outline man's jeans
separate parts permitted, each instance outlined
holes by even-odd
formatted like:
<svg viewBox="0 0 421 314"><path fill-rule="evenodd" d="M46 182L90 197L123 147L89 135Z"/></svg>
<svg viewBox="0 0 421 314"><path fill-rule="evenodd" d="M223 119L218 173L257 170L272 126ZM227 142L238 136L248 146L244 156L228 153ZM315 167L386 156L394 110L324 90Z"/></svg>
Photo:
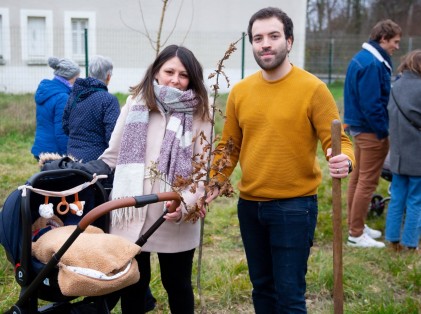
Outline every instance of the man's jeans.
<svg viewBox="0 0 421 314"><path fill-rule="evenodd" d="M240 198L238 204L238 214L240 229L248 264L250 279L253 286L252 295L256 314L284 313L306 313L305 293L306 289L305 277L307 270L307 263L314 236L317 219L317 195L311 196L262 202L245 200Z"/></svg>
<svg viewBox="0 0 421 314"><path fill-rule="evenodd" d="M386 222L386 227L385 236L386 240L393 242L399 242L403 245L409 247L417 247L420 239L421 225L421 177L415 176L398 175L394 173L391 185L391 200L388 207ZM404 219L403 230L402 227L402 223Z"/></svg>

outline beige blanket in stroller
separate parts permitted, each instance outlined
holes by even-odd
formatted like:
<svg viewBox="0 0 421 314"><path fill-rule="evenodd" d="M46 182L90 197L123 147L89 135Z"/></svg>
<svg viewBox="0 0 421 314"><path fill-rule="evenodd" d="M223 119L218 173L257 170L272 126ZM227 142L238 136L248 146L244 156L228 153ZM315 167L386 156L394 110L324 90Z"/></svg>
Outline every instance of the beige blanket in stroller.
<svg viewBox="0 0 421 314"><path fill-rule="evenodd" d="M65 253L58 264L59 268L58 281L60 289L63 295L70 296L98 296L113 292L135 283L139 280L140 276L137 264L134 256L140 253L141 248L137 245L119 236L104 233L101 229L93 226L88 226L84 232L80 235ZM75 230L76 226L66 226L51 230L39 238L32 246L32 253L37 259L43 263L47 263L60 248Z"/></svg>

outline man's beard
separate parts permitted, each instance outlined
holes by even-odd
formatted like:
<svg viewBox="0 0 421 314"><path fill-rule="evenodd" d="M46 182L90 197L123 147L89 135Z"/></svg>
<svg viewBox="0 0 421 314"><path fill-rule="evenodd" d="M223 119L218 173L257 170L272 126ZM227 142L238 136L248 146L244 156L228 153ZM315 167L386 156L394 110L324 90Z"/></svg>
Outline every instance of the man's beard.
<svg viewBox="0 0 421 314"><path fill-rule="evenodd" d="M285 47L277 52L272 50L272 52L275 52L274 59L269 63L266 62L262 60L260 55L257 52L253 51L253 54L255 59L257 63L262 69L266 71L270 71L275 69L279 67L285 60L288 54L288 52L286 46Z"/></svg>

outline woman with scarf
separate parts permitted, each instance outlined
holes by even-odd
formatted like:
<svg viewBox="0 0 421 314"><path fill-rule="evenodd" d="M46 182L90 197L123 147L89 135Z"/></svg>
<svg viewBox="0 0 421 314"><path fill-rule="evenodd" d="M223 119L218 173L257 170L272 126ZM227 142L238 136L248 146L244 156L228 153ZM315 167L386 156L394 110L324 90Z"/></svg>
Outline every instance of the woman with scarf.
<svg viewBox="0 0 421 314"><path fill-rule="evenodd" d="M130 89L131 93L122 109L109 143L109 148L98 158L116 171L111 195L113 199L168 191L177 176L186 178L192 175L192 158L203 151L204 144L199 135L202 131L209 139L212 128L209 112L208 96L203 80L203 69L191 51L181 46L172 45L165 48L148 69L142 81ZM167 292L171 313L194 313L194 297L191 279L194 253L200 239L200 224L183 221L183 217L187 212L185 206L194 205L205 192L202 184L193 194L187 187L182 193L184 203L174 212L165 215L166 221L153 234L142 248L142 252L136 257L141 275L139 282L116 293L120 296L122 313L143 313L145 297L151 277L150 254L155 251L158 255L162 283ZM112 212L110 232L124 237L135 242L162 214L164 204L156 203L143 208L123 208ZM159 169L160 179L151 171L151 167Z"/></svg>

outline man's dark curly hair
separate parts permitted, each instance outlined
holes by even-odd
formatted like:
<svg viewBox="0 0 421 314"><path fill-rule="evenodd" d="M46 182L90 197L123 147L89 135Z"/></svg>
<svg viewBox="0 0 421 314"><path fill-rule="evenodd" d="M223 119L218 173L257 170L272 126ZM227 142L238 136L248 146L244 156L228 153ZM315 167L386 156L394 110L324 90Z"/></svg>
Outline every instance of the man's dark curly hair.
<svg viewBox="0 0 421 314"><path fill-rule="evenodd" d="M274 17L275 17L283 24L284 28L284 34L286 39L291 39L292 43L294 39L293 34L293 23L291 19L285 12L278 8L272 7L267 7L256 12L250 19L247 31L250 43L252 43L252 26L256 20L268 19Z"/></svg>

